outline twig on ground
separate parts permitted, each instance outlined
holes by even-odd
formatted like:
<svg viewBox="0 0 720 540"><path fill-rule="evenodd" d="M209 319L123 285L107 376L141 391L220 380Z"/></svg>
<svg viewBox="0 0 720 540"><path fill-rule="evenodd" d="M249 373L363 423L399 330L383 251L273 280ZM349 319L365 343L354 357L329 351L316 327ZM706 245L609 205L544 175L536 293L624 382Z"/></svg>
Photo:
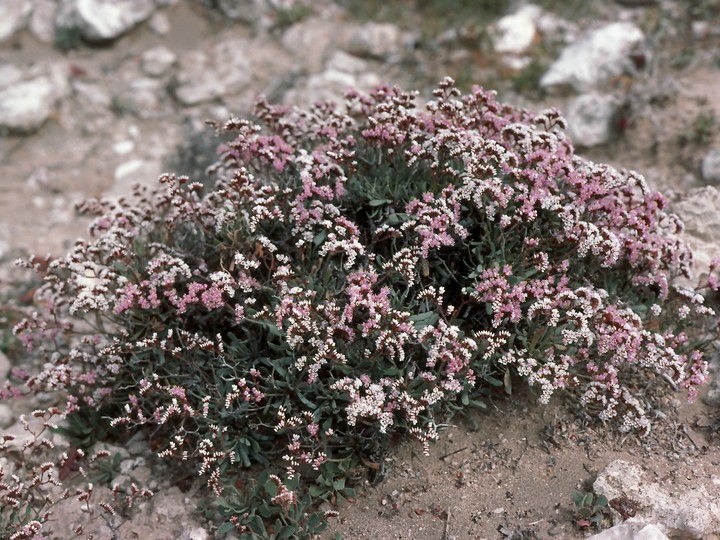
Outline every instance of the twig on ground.
<svg viewBox="0 0 720 540"><path fill-rule="evenodd" d="M450 540L449 533L449 524L451 516L451 512L449 509L446 511L444 529L442 540Z"/></svg>
<svg viewBox="0 0 720 540"><path fill-rule="evenodd" d="M687 424L683 424L682 427L682 433L688 438L695 448L696 450L700 451L701 449L697 443L694 440L690 434L688 430Z"/></svg>
<svg viewBox="0 0 720 540"><path fill-rule="evenodd" d="M448 457L452 456L461 452L468 449L467 445L466 447L461 448L451 452L445 454L438 459L443 460L447 458Z"/></svg>

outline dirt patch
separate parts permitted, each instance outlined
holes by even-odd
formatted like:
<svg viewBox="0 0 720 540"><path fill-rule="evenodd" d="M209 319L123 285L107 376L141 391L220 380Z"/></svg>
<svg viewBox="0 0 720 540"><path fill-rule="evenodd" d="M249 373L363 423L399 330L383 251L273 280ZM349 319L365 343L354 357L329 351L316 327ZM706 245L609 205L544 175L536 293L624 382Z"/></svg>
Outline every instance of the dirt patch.
<svg viewBox="0 0 720 540"><path fill-rule="evenodd" d="M401 444L384 463L388 475L379 485L364 485L356 501L342 510L338 523L331 525L327 538L338 532L345 538L386 540L397 539L431 540L474 539L584 538L593 530L579 528L572 495L576 490L588 491L596 477L610 461L621 459L643 466L658 480L670 484L680 491L700 483L719 482L720 448L717 430L720 414L700 402L690 404L671 398L665 411L656 411L657 419L654 429L647 437L625 436L608 431L589 418L583 420L567 405L552 403L547 406L536 406L530 396L524 395L494 403L487 414L472 416L444 431L425 457L419 445L410 442Z"/></svg>

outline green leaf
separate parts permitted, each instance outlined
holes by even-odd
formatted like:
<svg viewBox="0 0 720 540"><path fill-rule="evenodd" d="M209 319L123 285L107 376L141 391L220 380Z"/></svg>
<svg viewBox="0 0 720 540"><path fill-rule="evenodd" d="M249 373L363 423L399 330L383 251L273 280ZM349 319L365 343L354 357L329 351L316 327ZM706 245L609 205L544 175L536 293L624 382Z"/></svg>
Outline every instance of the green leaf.
<svg viewBox="0 0 720 540"><path fill-rule="evenodd" d="M263 485L268 496L272 498L273 497L277 495L277 486L273 481L269 480Z"/></svg>
<svg viewBox="0 0 720 540"><path fill-rule="evenodd" d="M275 540L283 540L289 538L291 538L294 533L296 532L297 528L293 526L286 526L278 532L275 538Z"/></svg>
<svg viewBox="0 0 720 540"><path fill-rule="evenodd" d="M327 493L327 489L324 486L312 485L308 487L308 491L313 498L317 498L322 496L323 494Z"/></svg>
<svg viewBox="0 0 720 540"><path fill-rule="evenodd" d="M368 205L372 207L382 206L394 202L390 199L373 199L368 202Z"/></svg>
<svg viewBox="0 0 720 540"><path fill-rule="evenodd" d="M338 490L342 490L345 488L345 484L346 480L345 478L339 478L333 482L333 489Z"/></svg>
<svg viewBox="0 0 720 540"><path fill-rule="evenodd" d="M315 236L312 241L315 246L319 246L320 244L324 242L327 237L328 234L329 233L325 230L315 235Z"/></svg>
<svg viewBox="0 0 720 540"><path fill-rule="evenodd" d="M314 512L308 519L307 524L307 528L311 530L316 528L322 524L323 518L322 514L318 512Z"/></svg>
<svg viewBox="0 0 720 540"><path fill-rule="evenodd" d="M303 395L298 391L296 394L299 400L305 405L312 410L314 410L318 407L315 404L310 401Z"/></svg>
<svg viewBox="0 0 720 540"><path fill-rule="evenodd" d="M512 395L512 384L511 373L509 369L506 369L504 374L503 383L506 394L511 395Z"/></svg>
<svg viewBox="0 0 720 540"><path fill-rule="evenodd" d="M394 213L389 215L385 222L388 226L397 226L403 223L408 220L408 215L403 213Z"/></svg>
<svg viewBox="0 0 720 540"><path fill-rule="evenodd" d="M470 400L470 407L480 410L485 410L487 407L486 403L482 401L478 400Z"/></svg>
<svg viewBox="0 0 720 540"><path fill-rule="evenodd" d="M415 329L419 331L428 326L434 325L438 322L439 318L439 314L432 311L416 314L409 317L410 320L413 321Z"/></svg>
<svg viewBox="0 0 720 540"><path fill-rule="evenodd" d="M272 508L264 501L256 510L259 515L266 519L271 517L276 514L276 509Z"/></svg>
<svg viewBox="0 0 720 540"><path fill-rule="evenodd" d="M235 529L234 523L226 522L219 526L217 531L216 532L217 535L222 535L228 533L233 530Z"/></svg>
<svg viewBox="0 0 720 540"><path fill-rule="evenodd" d="M249 524L250 527L253 532L263 535L262 538L267 538L267 531L263 519L259 515L255 515Z"/></svg>

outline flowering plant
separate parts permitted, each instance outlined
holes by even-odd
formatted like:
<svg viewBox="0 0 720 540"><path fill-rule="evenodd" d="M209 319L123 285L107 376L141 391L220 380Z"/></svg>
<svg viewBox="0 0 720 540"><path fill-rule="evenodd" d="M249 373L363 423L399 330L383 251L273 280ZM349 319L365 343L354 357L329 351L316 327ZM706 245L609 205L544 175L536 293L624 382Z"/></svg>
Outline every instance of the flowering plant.
<svg viewBox="0 0 720 540"><path fill-rule="evenodd" d="M136 187L135 200L93 200L81 204L81 211L95 216L89 241L78 242L68 256L51 261L36 301L43 309L16 326L18 337L46 360L43 370L24 381L32 391L62 390L67 414L95 408L115 431L147 429L161 457L178 459L206 477L226 529L255 537L311 534L323 526L311 497L334 501L352 493L345 480L358 463L378 460L393 433L409 433L427 445L450 412L482 403L493 387L511 388L512 378L523 377L545 404L557 389L574 388L584 406L624 430L650 429L643 401L632 389L637 375L687 389L691 398L707 375L703 336L688 329L714 328L715 316L699 293L676 286L676 277L689 275L691 253L678 238L683 226L639 175L576 157L556 109L535 115L497 102L493 93L477 88L464 97L447 78L421 113L414 94L383 86L367 96L349 91L344 112L325 103L304 111L258 101L255 113L262 125L234 118L221 127L235 138L221 147L212 188L167 173L161 177L162 191ZM286 470L254 481L257 466L270 467L278 457ZM297 481L301 476L313 484L310 491Z"/></svg>

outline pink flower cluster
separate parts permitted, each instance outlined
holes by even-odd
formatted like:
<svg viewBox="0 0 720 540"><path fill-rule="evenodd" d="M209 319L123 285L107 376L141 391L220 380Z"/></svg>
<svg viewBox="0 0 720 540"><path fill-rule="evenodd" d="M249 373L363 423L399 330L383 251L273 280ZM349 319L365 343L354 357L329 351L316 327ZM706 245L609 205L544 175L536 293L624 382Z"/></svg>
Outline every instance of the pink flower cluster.
<svg viewBox="0 0 720 540"><path fill-rule="evenodd" d="M68 393L68 411L111 403L120 410L112 426L163 428L173 433L159 454L193 461L218 495L239 464L264 463L266 453L283 447L289 477L301 468L322 469L335 449L405 429L425 444L434 438L450 403L467 403L501 378L519 375L537 388L544 403L559 389L577 387L585 405L598 408L602 419L618 418L623 429L648 429L647 405L634 395L628 380L647 373L688 390L691 398L706 376L707 364L691 336L693 326L714 328L715 315L698 292L676 287L675 278L688 274L691 253L677 238L681 225L660 194L652 193L641 176L576 157L559 112L551 109L536 115L498 103L493 93L476 88L463 97L450 78L442 82L424 111L417 110L414 94L383 86L367 96L349 92L345 110L323 103L305 111L258 102L255 113L265 127L233 118L222 128L236 137L221 148L213 188L165 173L158 192L137 187L134 201L88 201L81 209L96 216L90 241L78 243L68 256L51 262L38 298L46 308L17 326L21 339L47 361L44 371L27 379L32 390L61 389ZM276 504L285 509L296 502L292 491L277 485ZM706 286L718 288L712 274Z"/></svg>

